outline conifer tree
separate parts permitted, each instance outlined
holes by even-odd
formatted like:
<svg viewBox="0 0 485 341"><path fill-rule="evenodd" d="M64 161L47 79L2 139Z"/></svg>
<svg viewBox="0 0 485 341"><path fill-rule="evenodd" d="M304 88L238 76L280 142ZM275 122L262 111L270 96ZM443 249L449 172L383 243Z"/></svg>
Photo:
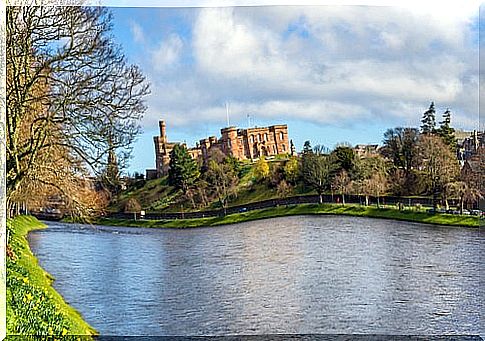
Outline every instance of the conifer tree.
<svg viewBox="0 0 485 341"><path fill-rule="evenodd" d="M308 141L308 140L304 142L304 144L302 154L304 155L313 153L313 152L310 141Z"/></svg>
<svg viewBox="0 0 485 341"><path fill-rule="evenodd" d="M436 129L435 128L436 123L435 118L435 109L434 102L431 102L429 109L423 113L423 117L421 121L422 122L421 129L421 133L424 134L428 134L435 133Z"/></svg>
<svg viewBox="0 0 485 341"><path fill-rule="evenodd" d="M169 174L169 183L174 186L185 191L199 178L200 172L196 161L192 158L188 152L187 148L183 145L176 144L170 153Z"/></svg>
<svg viewBox="0 0 485 341"><path fill-rule="evenodd" d="M443 114L443 120L440 124L440 128L437 130L438 134L449 147L454 151L456 148L456 139L454 135L455 129L450 126L451 122L451 112L448 108Z"/></svg>

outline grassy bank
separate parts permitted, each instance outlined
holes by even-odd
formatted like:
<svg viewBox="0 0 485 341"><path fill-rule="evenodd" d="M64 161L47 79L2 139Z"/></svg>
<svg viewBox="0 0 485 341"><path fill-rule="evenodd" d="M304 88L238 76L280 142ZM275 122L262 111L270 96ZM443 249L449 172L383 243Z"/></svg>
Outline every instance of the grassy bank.
<svg viewBox="0 0 485 341"><path fill-rule="evenodd" d="M93 335L97 332L85 322L79 313L67 304L51 285L53 278L39 266L37 260L31 251L25 237L29 231L46 227L41 222L31 216L20 216L7 221L9 233L9 248L7 259L7 335Z"/></svg>
<svg viewBox="0 0 485 341"><path fill-rule="evenodd" d="M223 225L268 218L285 216L300 215L343 215L390 219L423 223L455 226L478 227L479 223L478 217L443 214L431 214L424 212L418 212L409 210L401 211L391 208L379 208L367 206L354 205L322 204L324 205L312 204L304 204L302 205L283 206L228 215L225 217L215 217L194 219L174 220L131 220L104 218L97 221L97 223L102 225L123 226L146 227L183 228Z"/></svg>

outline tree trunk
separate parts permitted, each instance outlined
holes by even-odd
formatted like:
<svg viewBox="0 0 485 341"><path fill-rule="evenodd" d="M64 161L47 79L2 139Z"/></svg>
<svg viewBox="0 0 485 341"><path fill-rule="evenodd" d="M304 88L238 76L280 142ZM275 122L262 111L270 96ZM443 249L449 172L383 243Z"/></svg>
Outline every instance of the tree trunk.
<svg viewBox="0 0 485 341"><path fill-rule="evenodd" d="M460 198L460 214L464 214L463 213L464 200L463 196Z"/></svg>
<svg viewBox="0 0 485 341"><path fill-rule="evenodd" d="M323 198L322 194L319 194L319 203L322 204L323 202Z"/></svg>
<svg viewBox="0 0 485 341"><path fill-rule="evenodd" d="M365 197L365 206L368 206L369 204L369 197L367 194Z"/></svg>
<svg viewBox="0 0 485 341"><path fill-rule="evenodd" d="M445 199L445 210L448 211L449 210L449 206L448 199Z"/></svg>
<svg viewBox="0 0 485 341"><path fill-rule="evenodd" d="M342 193L342 205L345 206L345 195L346 194Z"/></svg>
<svg viewBox="0 0 485 341"><path fill-rule="evenodd" d="M377 208L380 208L379 196L376 197L377 201Z"/></svg>
<svg viewBox="0 0 485 341"><path fill-rule="evenodd" d="M136 221L136 212L133 212L134 216L134 220Z"/></svg>

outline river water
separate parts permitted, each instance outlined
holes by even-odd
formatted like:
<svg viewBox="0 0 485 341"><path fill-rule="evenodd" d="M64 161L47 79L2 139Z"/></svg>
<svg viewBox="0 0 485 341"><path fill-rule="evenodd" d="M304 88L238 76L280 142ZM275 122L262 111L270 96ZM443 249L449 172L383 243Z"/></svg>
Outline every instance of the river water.
<svg viewBox="0 0 485 341"><path fill-rule="evenodd" d="M155 229L125 228L56 223L48 223L49 228L30 233L29 242L42 267L56 278L54 286L70 304L80 311L85 319L102 334L117 335L206 335L251 334L483 334L480 325L481 297L484 289L480 285L480 254L482 238L478 229L446 227L354 217L304 217L277 218L218 227L187 229Z"/></svg>

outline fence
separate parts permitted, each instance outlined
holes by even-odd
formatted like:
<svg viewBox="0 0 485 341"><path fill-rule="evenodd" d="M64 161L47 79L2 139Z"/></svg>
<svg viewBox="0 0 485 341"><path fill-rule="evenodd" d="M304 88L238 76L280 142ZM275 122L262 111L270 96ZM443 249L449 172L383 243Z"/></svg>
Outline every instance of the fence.
<svg viewBox="0 0 485 341"><path fill-rule="evenodd" d="M261 209L288 205L309 204L315 204L319 203L319 195L303 195L276 199L272 199L235 206L228 207L225 214L231 214ZM215 209L217 210L189 212L174 212L170 213L156 212L146 213L143 218L149 220L164 220L187 219L224 216L224 209ZM412 206L419 204L423 206L433 206L433 198L407 198L391 196L378 197L381 205L397 205L399 202L405 205ZM361 204L365 204L365 196L353 195L345 195L345 203ZM324 203L335 203L340 202L342 196L326 194L322 196ZM133 213L120 213L109 214L108 217L122 219L133 219ZM377 198L370 196L369 201L370 205L377 203ZM139 212L136 219L141 218Z"/></svg>

